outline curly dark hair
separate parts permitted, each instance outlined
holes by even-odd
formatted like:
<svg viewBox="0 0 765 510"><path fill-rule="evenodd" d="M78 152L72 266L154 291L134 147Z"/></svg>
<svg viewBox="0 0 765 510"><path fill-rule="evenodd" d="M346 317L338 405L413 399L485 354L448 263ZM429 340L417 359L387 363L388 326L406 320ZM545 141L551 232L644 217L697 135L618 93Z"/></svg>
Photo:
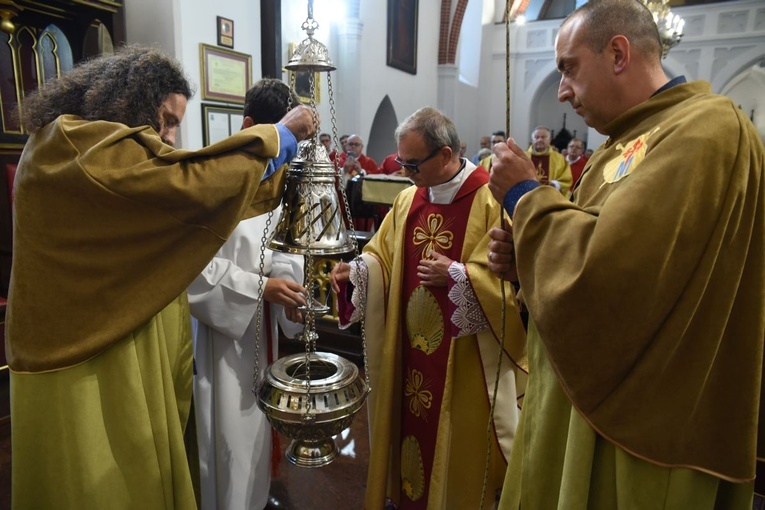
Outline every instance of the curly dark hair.
<svg viewBox="0 0 765 510"><path fill-rule="evenodd" d="M122 48L112 55L102 56L82 62L68 73L47 83L25 98L19 109L23 126L30 134L35 132L61 115L70 114L89 120L103 120L122 123L131 127L148 125L156 130L160 130L158 111L162 103L173 93L181 94L189 100L193 92L180 64L176 60L153 48L130 45Z"/></svg>
<svg viewBox="0 0 765 510"><path fill-rule="evenodd" d="M300 104L299 97L288 85L278 79L270 78L263 78L254 84L247 92L245 98L244 115L252 118L255 124L273 124L282 119L290 107L295 107Z"/></svg>

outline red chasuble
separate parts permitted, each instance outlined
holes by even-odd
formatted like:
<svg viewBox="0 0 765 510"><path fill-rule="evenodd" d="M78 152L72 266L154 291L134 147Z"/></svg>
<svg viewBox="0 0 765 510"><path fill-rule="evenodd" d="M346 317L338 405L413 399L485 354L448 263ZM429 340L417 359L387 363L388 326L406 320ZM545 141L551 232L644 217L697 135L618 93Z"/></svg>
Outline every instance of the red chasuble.
<svg viewBox="0 0 765 510"><path fill-rule="evenodd" d="M406 327L402 328L402 370L401 467L402 478L400 510L427 508L430 480L433 462L452 334L451 316L455 309L448 297L448 287L426 287L421 285L417 273L418 262L427 256L430 251L436 251L456 261L460 260L465 232L476 189L488 181L487 172L474 171L462 186L451 204L434 204L429 201L427 188L417 189L408 216L405 239L407 256L404 271L402 314L406 319Z"/></svg>

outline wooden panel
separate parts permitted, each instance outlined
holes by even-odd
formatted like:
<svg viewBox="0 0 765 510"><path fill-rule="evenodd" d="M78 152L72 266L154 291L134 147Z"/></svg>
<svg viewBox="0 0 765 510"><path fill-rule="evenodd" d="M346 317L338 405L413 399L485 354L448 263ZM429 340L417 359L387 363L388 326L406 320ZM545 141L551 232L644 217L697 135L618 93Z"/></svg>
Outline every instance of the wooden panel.
<svg viewBox="0 0 765 510"><path fill-rule="evenodd" d="M35 90L39 84L64 73L85 57L95 55L92 46L86 51L86 41L94 37L96 52L125 42L125 23L123 1L98 0L14 0L10 8L17 7L16 14L10 21L15 25L15 32L11 35L0 33L0 114L2 122L0 137L0 148L22 148L26 138L16 119L16 111L25 94Z"/></svg>
<svg viewBox="0 0 765 510"><path fill-rule="evenodd" d="M15 115L20 97L20 80L17 75L16 65L15 64L17 60L15 47L11 45L11 39L9 35L0 31L0 127L6 136L12 135L21 134L21 129ZM17 142L21 140L12 140Z"/></svg>
<svg viewBox="0 0 765 510"><path fill-rule="evenodd" d="M74 60L68 39L62 30L54 24L49 24L39 36L41 68L41 82L45 82L69 71L73 68Z"/></svg>
<svg viewBox="0 0 765 510"><path fill-rule="evenodd" d="M14 14L10 20L15 27L13 35L0 31L0 296L7 298L12 256L12 231L10 197L10 188L6 180L6 165L17 163L27 137L18 119L19 104L27 94L37 89L39 85L68 71L79 61L83 59L86 35L90 27L95 27L97 50L125 42L125 19L122 1L102 0L15 0L7 7Z"/></svg>
<svg viewBox="0 0 765 510"><path fill-rule="evenodd" d="M18 153L12 153L8 154L0 154L0 297L4 298L8 296L12 255L12 216L11 209L13 188L10 176L10 171L15 171L16 166L15 162L18 158Z"/></svg>
<svg viewBox="0 0 765 510"><path fill-rule="evenodd" d="M29 27L22 27L16 32L15 37L18 42L18 49L17 53L18 59L17 66L21 80L22 102L25 95L34 91L38 88L39 81L37 50L37 42L36 31Z"/></svg>
<svg viewBox="0 0 765 510"><path fill-rule="evenodd" d="M5 370L7 365L5 345L5 319L7 303L6 299L0 296L0 370Z"/></svg>

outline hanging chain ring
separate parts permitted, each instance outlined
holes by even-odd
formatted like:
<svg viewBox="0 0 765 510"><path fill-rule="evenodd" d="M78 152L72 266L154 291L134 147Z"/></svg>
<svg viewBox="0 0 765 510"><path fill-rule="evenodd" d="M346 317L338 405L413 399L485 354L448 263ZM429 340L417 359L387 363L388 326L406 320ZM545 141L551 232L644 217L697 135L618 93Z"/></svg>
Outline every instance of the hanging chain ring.
<svg viewBox="0 0 765 510"><path fill-rule="evenodd" d="M258 299L258 303L256 311L256 318L254 356L253 377L252 390L257 396L260 379L260 362L259 358L260 352L260 340L261 330L264 308L264 290L265 254L266 245L268 238L268 234L273 215L273 210L268 212L266 224L261 240L259 259L258 292L257 290Z"/></svg>
<svg viewBox="0 0 765 510"><path fill-rule="evenodd" d="M334 144L336 149L336 156L333 162L337 178L338 187L342 198L348 227L353 245L353 260L357 263L361 261L359 246L353 221L346 191L342 183L342 169L338 166L339 154L337 151L338 142L334 103L334 99L331 74L327 72L328 93ZM362 300L359 311L360 320L359 321L362 344L362 356L364 368L364 374L367 387L367 394L371 391L369 368L367 353L366 330L365 325L366 301Z"/></svg>

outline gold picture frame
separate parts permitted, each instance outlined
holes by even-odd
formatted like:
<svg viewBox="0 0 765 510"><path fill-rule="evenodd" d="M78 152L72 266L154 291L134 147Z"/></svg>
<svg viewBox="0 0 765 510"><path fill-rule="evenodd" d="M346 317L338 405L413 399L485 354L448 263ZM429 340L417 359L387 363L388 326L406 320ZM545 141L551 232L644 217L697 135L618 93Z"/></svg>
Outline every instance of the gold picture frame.
<svg viewBox="0 0 765 510"><path fill-rule="evenodd" d="M244 116L242 107L223 106L209 103L202 103L203 146L207 146L229 137L240 130L242 127Z"/></svg>
<svg viewBox="0 0 765 510"><path fill-rule="evenodd" d="M418 6L418 0L388 0L387 29L387 65L413 75L417 75Z"/></svg>
<svg viewBox="0 0 765 510"><path fill-rule="evenodd" d="M234 46L234 21L230 19L220 16L216 16L217 36L217 44L222 47L233 48Z"/></svg>
<svg viewBox="0 0 765 510"><path fill-rule="evenodd" d="M310 76L309 71L288 71L288 84L293 88L300 99L301 103L309 104L311 100L310 89ZM315 104L319 104L321 100L321 73L314 71L315 100ZM288 62L292 57L296 43L290 43L288 47Z"/></svg>
<svg viewBox="0 0 765 510"><path fill-rule="evenodd" d="M246 93L252 85L252 57L249 55L218 47L200 43L200 60L202 99L240 104L244 104Z"/></svg>

